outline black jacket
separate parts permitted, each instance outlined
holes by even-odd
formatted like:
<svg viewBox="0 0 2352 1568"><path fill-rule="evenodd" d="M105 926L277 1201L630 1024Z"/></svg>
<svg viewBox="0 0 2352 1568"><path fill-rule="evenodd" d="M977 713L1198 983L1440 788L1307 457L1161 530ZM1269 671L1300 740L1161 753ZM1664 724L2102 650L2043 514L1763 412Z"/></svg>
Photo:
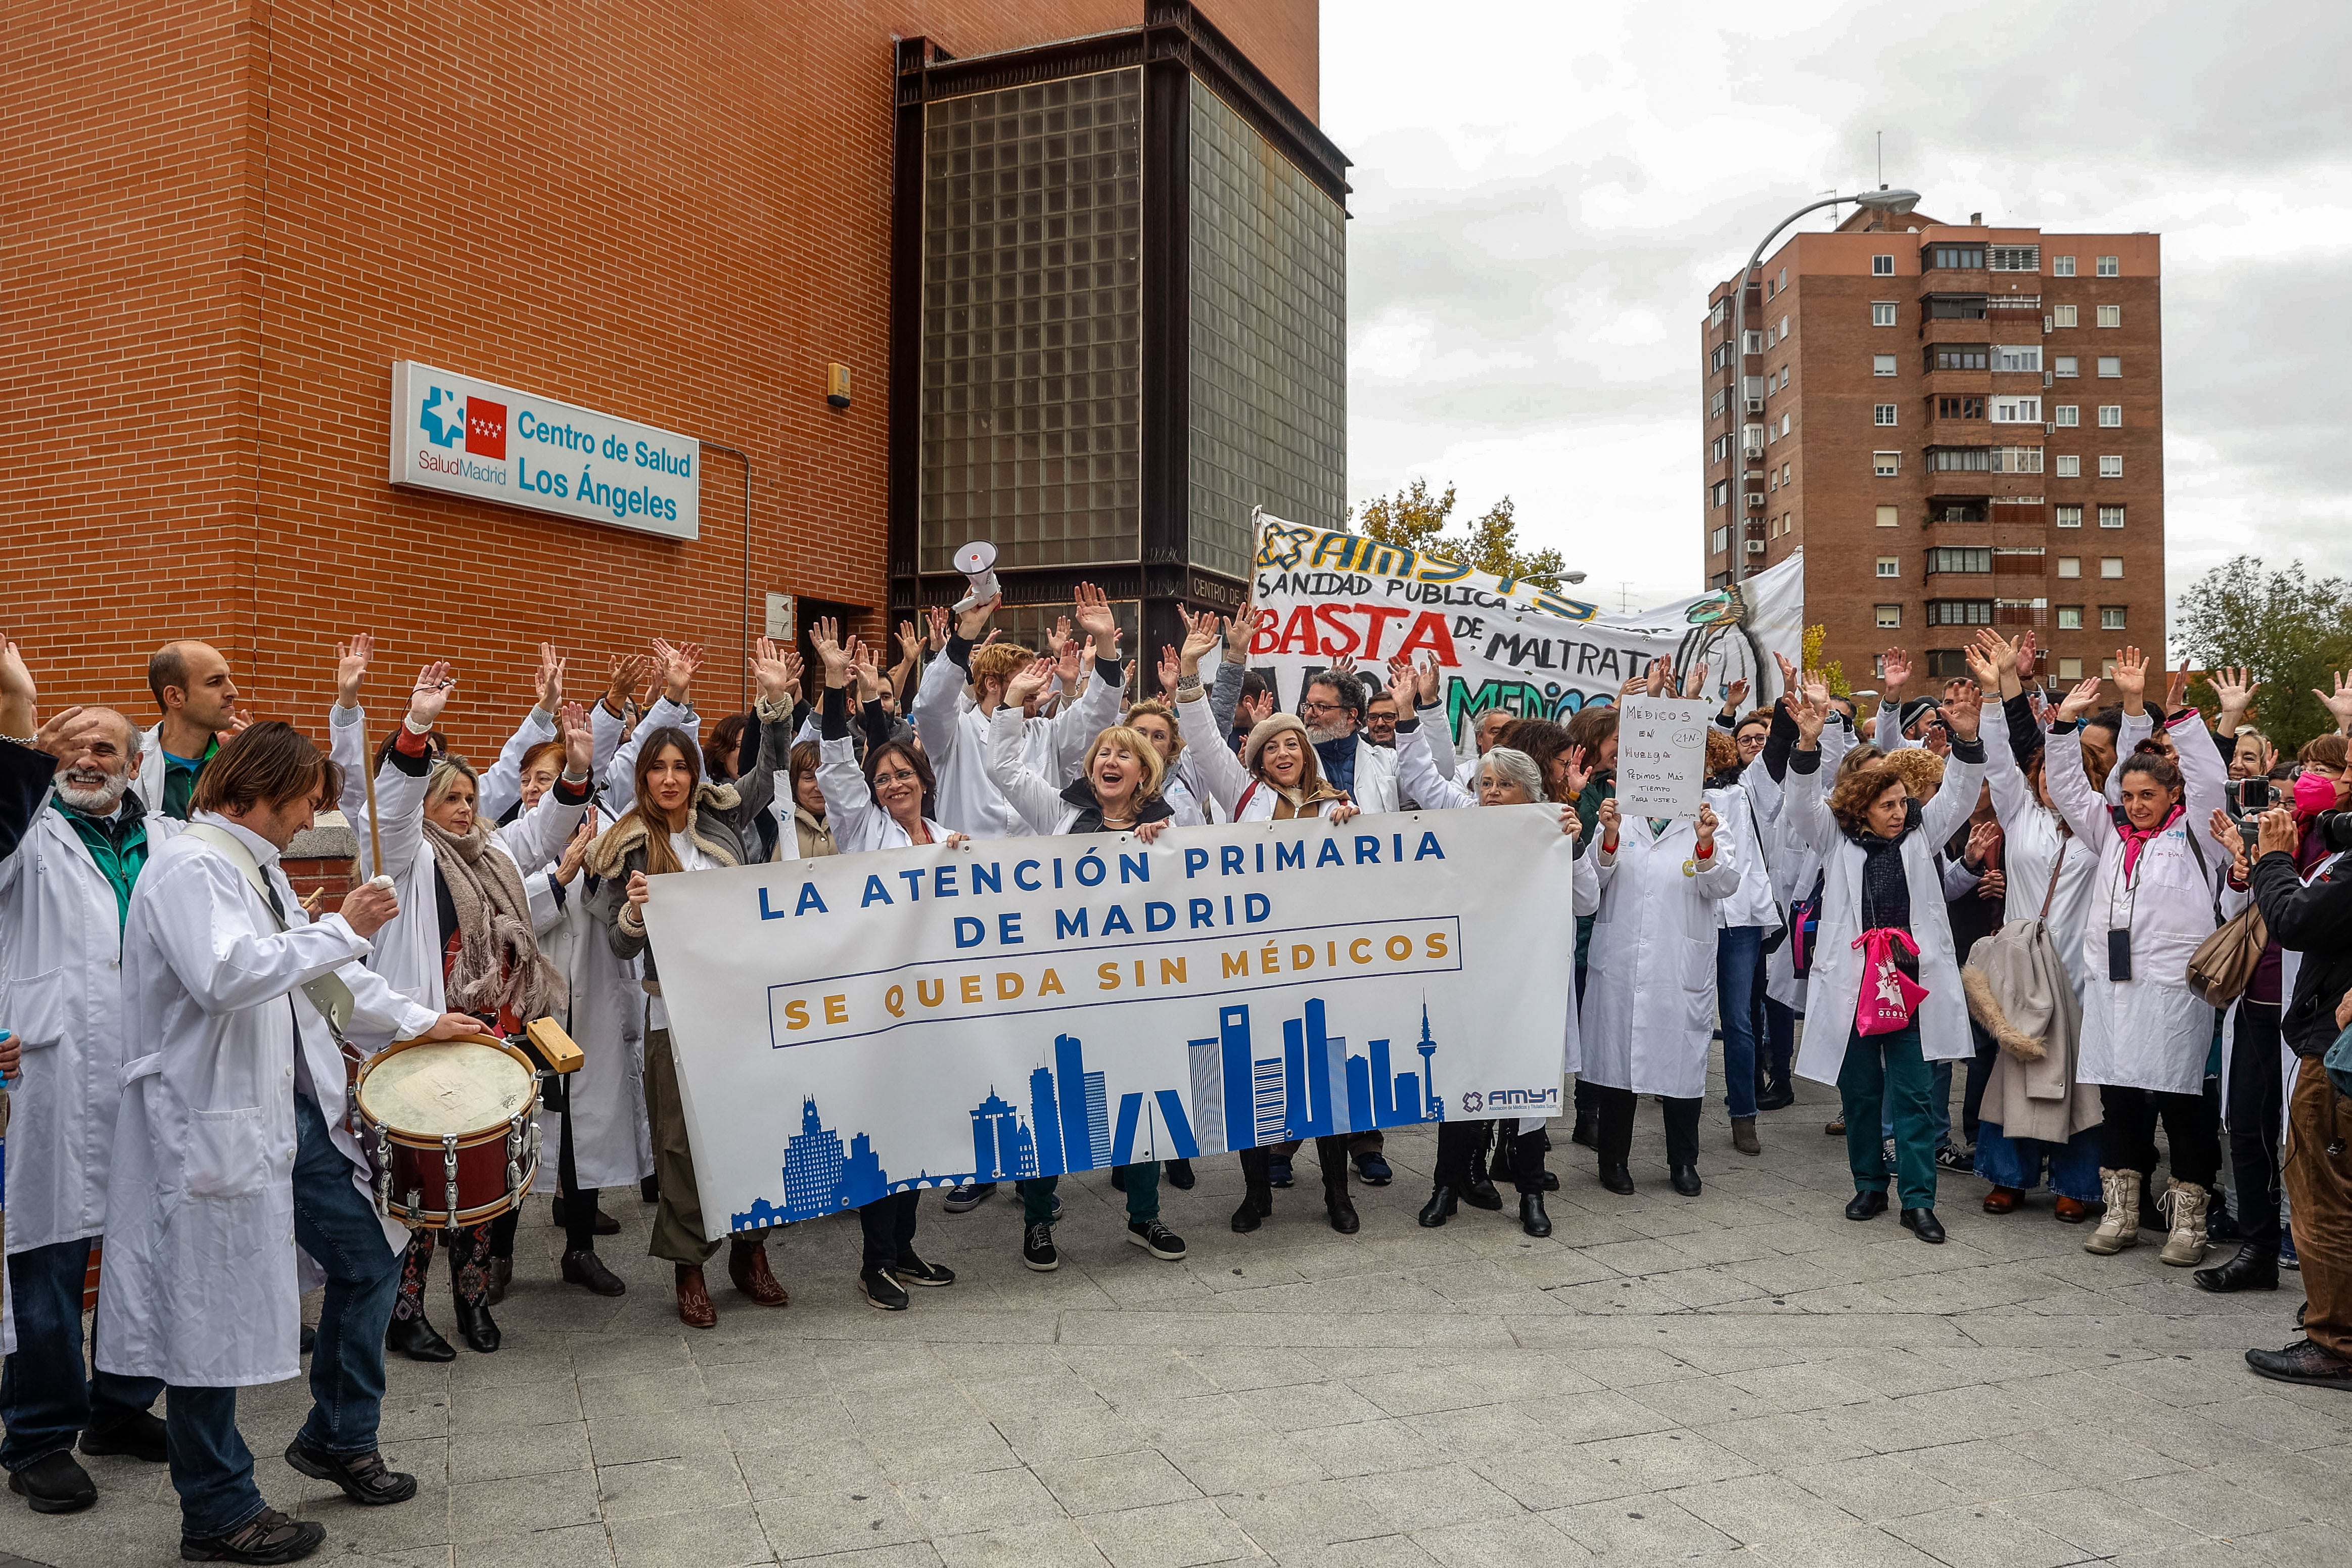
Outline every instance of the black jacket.
<svg viewBox="0 0 2352 1568"><path fill-rule="evenodd" d="M2262 856L2253 868L2251 889L2274 943L2304 954L2295 985L2281 1019L2283 1037L2299 1058L2322 1057L2341 1032L2335 1021L2336 1009L2352 983L2352 868L2341 861L2304 887L2293 857L2283 850Z"/></svg>

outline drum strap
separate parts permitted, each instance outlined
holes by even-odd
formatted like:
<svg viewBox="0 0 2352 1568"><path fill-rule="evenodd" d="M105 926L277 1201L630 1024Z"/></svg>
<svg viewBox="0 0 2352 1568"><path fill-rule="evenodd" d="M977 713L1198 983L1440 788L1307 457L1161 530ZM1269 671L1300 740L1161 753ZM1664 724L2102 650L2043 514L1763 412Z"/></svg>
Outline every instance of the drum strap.
<svg viewBox="0 0 2352 1568"><path fill-rule="evenodd" d="M184 832L220 852L264 900L280 933L289 929L281 900L273 885L266 879L247 847L231 834L206 824L190 824ZM355 1004L352 993L341 978L331 973L305 983L299 987L327 1025L331 1035L341 1046Z"/></svg>

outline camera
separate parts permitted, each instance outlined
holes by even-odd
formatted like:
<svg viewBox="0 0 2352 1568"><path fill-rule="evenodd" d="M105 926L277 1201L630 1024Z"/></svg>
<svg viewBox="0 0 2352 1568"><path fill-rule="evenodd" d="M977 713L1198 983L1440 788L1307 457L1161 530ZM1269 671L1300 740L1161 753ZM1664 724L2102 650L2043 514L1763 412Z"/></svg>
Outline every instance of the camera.
<svg viewBox="0 0 2352 1568"><path fill-rule="evenodd" d="M2241 817L2257 816L2275 804L2276 792L2272 781L2265 778L2228 781L2228 798L2231 814Z"/></svg>

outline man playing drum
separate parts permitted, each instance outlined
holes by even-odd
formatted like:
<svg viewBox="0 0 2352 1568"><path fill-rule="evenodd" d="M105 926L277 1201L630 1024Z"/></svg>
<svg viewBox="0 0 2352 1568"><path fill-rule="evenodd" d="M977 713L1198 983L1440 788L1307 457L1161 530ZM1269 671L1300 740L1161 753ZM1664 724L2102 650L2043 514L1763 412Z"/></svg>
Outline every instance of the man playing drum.
<svg viewBox="0 0 2352 1568"><path fill-rule="evenodd" d="M326 1532L267 1507L236 1421L236 1389L297 1376L300 1317L296 1246L327 1275L310 1379L315 1405L284 1457L299 1472L332 1482L362 1505L401 1502L415 1493L415 1478L389 1470L377 1450L384 1340L405 1232L374 1213L363 1153L345 1127L343 1060L322 1009L347 1011L350 1036L372 1047L404 1037L454 1037L478 1029L475 1020L407 1003L360 962L398 906L394 892L368 884L348 895L340 912L310 922L277 861L281 850L338 792L334 766L287 724L256 724L220 748L198 780L187 831L153 849L131 900L122 945L126 1037L155 1048L126 1065L105 1232L107 1284L98 1311L96 1360L102 1371L164 1380L171 1474L183 1508L184 1558L270 1564L308 1556Z"/></svg>

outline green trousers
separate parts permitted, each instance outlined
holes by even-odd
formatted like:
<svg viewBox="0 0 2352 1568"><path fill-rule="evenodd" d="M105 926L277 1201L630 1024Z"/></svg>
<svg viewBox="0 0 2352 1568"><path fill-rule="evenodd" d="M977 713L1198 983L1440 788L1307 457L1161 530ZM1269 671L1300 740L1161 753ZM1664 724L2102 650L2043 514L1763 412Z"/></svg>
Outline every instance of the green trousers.
<svg viewBox="0 0 2352 1568"><path fill-rule="evenodd" d="M1937 1173L1934 1159L1936 1139L1932 1117L1933 1073L1924 1058L1916 1021L1898 1033L1865 1037L1852 1027L1838 1081L1844 1110L1850 1166L1857 1192L1885 1192L1888 1183L1880 1135L1884 1105L1892 1105L1896 1152L1895 1173L1902 1209L1932 1209L1935 1204Z"/></svg>
<svg viewBox="0 0 2352 1568"><path fill-rule="evenodd" d="M1156 1218L1160 1212L1159 1194L1160 1176L1160 1162L1150 1162L1122 1166L1129 1219L1133 1222ZM1024 1225L1053 1221L1053 1199L1058 1184L1058 1176L1051 1175L1017 1182L1016 1189L1023 1200Z"/></svg>

